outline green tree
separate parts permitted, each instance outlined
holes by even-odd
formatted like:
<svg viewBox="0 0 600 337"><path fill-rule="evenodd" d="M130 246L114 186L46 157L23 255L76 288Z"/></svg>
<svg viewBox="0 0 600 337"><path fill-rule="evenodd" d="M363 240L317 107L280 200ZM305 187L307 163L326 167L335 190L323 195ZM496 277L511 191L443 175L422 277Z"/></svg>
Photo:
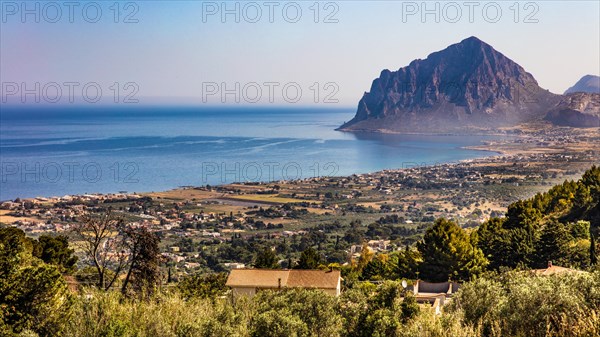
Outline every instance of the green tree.
<svg viewBox="0 0 600 337"><path fill-rule="evenodd" d="M392 270L393 266L390 265L390 257L386 254L378 254L375 258L371 259L363 269L361 275L360 280L381 280L386 279L391 277ZM392 261L396 261L393 258Z"/></svg>
<svg viewBox="0 0 600 337"><path fill-rule="evenodd" d="M372 283L364 282L366 283L361 283L341 293L339 298L337 311L343 316L343 328L346 336L360 336L361 328L362 328L365 314L368 307L368 299L372 291L371 287L375 287ZM365 289L368 284L369 289Z"/></svg>
<svg viewBox="0 0 600 337"><path fill-rule="evenodd" d="M418 267L421 261L421 257L417 249L412 249L408 246L406 246L405 250L398 253L396 273L398 278L404 278L413 279L417 278Z"/></svg>
<svg viewBox="0 0 600 337"><path fill-rule="evenodd" d="M401 324L399 318L393 310L386 308L379 308L381 309L376 309L369 313L365 318L361 328L363 333L359 336L370 337L392 337L397 336L397 331Z"/></svg>
<svg viewBox="0 0 600 337"><path fill-rule="evenodd" d="M432 281L444 281L449 279L460 280L469 280L473 276L482 272L488 262L484 256L482 251L471 243L471 238L454 222L442 218L437 220L433 226L427 230L422 241L417 244L418 249L423 259L420 269L420 274L424 279Z"/></svg>
<svg viewBox="0 0 600 337"><path fill-rule="evenodd" d="M535 252L535 243L538 237L538 231L540 224L540 220L542 216L539 208L532 207L533 201L518 201L507 208L506 220L503 224L503 228L507 230L504 234L504 249L501 250L502 259L500 264L504 266L515 267L520 263L526 265L530 265L532 256Z"/></svg>
<svg viewBox="0 0 600 337"><path fill-rule="evenodd" d="M317 269L320 264L321 264L322 260L320 254L314 249L311 247L303 251L297 264L295 269Z"/></svg>
<svg viewBox="0 0 600 337"><path fill-rule="evenodd" d="M295 316L287 310L281 310L277 311L273 310L269 310L258 314L253 318L251 334L252 337L261 337L265 336L278 337L292 337L309 336L308 327L296 316Z"/></svg>
<svg viewBox="0 0 600 337"><path fill-rule="evenodd" d="M488 267L495 270L497 269L505 263L505 252L508 246L506 239L508 231L503 228L504 220L499 218L492 218L483 223L477 230L477 245L482 251L489 262Z"/></svg>
<svg viewBox="0 0 600 337"><path fill-rule="evenodd" d="M590 196L591 200L588 199L586 204L582 207L589 213L588 216L596 216L600 215L600 211L598 207L600 200L600 166L593 166L589 170L584 173L580 181L589 191Z"/></svg>
<svg viewBox="0 0 600 337"><path fill-rule="evenodd" d="M568 226L557 221L553 220L546 224L542 231L539 239L535 245L536 258L532 261L533 265L539 268L545 267L549 261L559 264L567 263L569 260L569 244L573 239Z"/></svg>
<svg viewBox="0 0 600 337"><path fill-rule="evenodd" d="M579 220L574 223L570 224L570 231L573 238L574 239L589 239L590 237L590 229L591 225L589 221Z"/></svg>
<svg viewBox="0 0 600 337"><path fill-rule="evenodd" d="M549 260L575 267L586 268L591 262L588 250L590 246L590 233L594 232L596 223L600 220L599 194L600 186L600 167L593 166L590 170L586 171L579 181L566 181L551 188L548 192L540 193L529 199L516 202L509 206L505 219L492 219L481 225L477 232L477 244L490 261L489 268L496 270L503 266L513 268L518 266L529 267L544 267ZM557 221L567 225L560 225Z"/></svg>
<svg viewBox="0 0 600 337"><path fill-rule="evenodd" d="M598 262L598 260L596 250L596 245L594 235L590 235L590 247L589 251L590 257L590 265L595 266Z"/></svg>
<svg viewBox="0 0 600 337"><path fill-rule="evenodd" d="M279 267L277 257L274 251L270 247L266 247L259 250L256 254L254 262L254 267L257 268L271 269L275 269Z"/></svg>
<svg viewBox="0 0 600 337"><path fill-rule="evenodd" d="M23 231L15 227L6 227L4 228L0 228L0 287L2 287L11 275L15 273L20 267L28 262L30 252L33 250L33 245L31 241L27 240Z"/></svg>
<svg viewBox="0 0 600 337"><path fill-rule="evenodd" d="M41 235L38 240L40 249L34 250L34 255L49 264L60 266L64 272L69 273L73 272L75 269L75 265L78 259L74 254L73 256L74 250L69 248L69 242L67 237L63 235L55 236L45 235Z"/></svg>
<svg viewBox="0 0 600 337"><path fill-rule="evenodd" d="M419 310L417 304L412 302L413 298L403 298L403 290L399 282L393 281L385 281L377 287L369 283L364 283L342 294L340 303L343 309L342 313L344 317L345 325L345 335L350 337L393 336L397 336L403 321L406 322L417 315Z"/></svg>
<svg viewBox="0 0 600 337"><path fill-rule="evenodd" d="M10 227L0 229L0 326L4 331L0 331L4 336L22 332L27 329L32 331L42 336L52 336L61 334L70 316L71 310L72 298L58 266L46 264L32 255L33 249L32 241L19 229Z"/></svg>

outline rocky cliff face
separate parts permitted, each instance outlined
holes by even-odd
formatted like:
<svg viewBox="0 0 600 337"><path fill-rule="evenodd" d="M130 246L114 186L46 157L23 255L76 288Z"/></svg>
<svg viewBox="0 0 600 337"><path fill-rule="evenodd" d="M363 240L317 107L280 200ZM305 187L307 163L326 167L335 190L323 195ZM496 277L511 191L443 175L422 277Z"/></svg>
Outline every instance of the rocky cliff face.
<svg viewBox="0 0 600 337"><path fill-rule="evenodd" d="M499 126L512 125L535 119L540 119L559 101L561 97L539 87L536 80L520 66L484 42L474 37L470 37L441 51L433 53L424 60L415 60L405 67L393 72L388 70L382 71L380 77L373 81L370 91L360 100L356 116L350 121L341 126L339 130L354 131L405 132L439 132L458 131L463 132L469 129L491 129Z"/></svg>
<svg viewBox="0 0 600 337"><path fill-rule="evenodd" d="M579 80L574 86L570 88L565 91L565 95L567 94L579 92L590 93L600 93L600 77L592 75L586 75Z"/></svg>
<svg viewBox="0 0 600 337"><path fill-rule="evenodd" d="M578 127L600 127L600 93L591 93L578 92L566 95L557 105L557 106L550 110L546 116L545 119L556 125Z"/></svg>

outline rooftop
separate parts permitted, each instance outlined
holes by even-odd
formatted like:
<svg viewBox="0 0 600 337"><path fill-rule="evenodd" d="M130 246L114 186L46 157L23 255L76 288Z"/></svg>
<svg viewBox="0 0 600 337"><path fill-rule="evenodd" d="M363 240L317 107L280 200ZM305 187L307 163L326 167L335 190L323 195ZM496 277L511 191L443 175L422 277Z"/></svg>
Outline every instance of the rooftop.
<svg viewBox="0 0 600 337"><path fill-rule="evenodd" d="M233 269L229 275L226 285L230 287L245 287L268 288L293 287L331 289L336 289L341 275L339 270L328 271L318 270L281 270L259 269Z"/></svg>
<svg viewBox="0 0 600 337"><path fill-rule="evenodd" d="M580 271L573 269L557 266L552 265L552 261L548 261L547 268L543 269L533 269L532 271L538 275L551 275L561 273L580 272Z"/></svg>
<svg viewBox="0 0 600 337"><path fill-rule="evenodd" d="M532 271L539 275L549 275L561 273L578 272L580 271L578 271L573 269L557 266L549 266L548 268L542 269L535 269Z"/></svg>

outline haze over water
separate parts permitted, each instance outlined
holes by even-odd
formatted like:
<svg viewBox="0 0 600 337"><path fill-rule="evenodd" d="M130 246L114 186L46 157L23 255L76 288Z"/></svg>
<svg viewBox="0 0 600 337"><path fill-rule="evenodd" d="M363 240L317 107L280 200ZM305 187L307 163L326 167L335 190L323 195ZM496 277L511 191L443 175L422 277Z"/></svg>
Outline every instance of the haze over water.
<svg viewBox="0 0 600 337"><path fill-rule="evenodd" d="M161 191L182 186L213 185L241 181L266 181L324 176L339 176L371 172L388 169L449 162L494 155L490 152L469 150L460 147L480 144L485 137L366 134L356 134L340 132L333 130L354 115L354 109L224 108L101 108L16 108L4 107L0 117L0 151L1 165L0 200L28 197L96 193Z"/></svg>

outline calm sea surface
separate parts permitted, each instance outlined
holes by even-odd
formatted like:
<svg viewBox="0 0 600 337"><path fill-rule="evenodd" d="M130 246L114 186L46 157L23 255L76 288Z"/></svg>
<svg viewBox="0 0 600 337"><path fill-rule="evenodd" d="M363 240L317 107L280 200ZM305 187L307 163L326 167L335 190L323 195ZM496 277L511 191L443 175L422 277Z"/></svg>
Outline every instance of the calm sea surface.
<svg viewBox="0 0 600 337"><path fill-rule="evenodd" d="M0 201L19 197L58 196L71 194L157 191L192 185L220 184L238 181L265 181L372 172L384 169L451 162L492 155L490 152L466 150L460 147L479 144L485 138L478 136L435 136L360 134L339 132L334 129L354 116L354 110L299 109L187 108L148 108L138 107L126 109L108 108L21 108L3 107L0 113L0 156L1 166Z"/></svg>

